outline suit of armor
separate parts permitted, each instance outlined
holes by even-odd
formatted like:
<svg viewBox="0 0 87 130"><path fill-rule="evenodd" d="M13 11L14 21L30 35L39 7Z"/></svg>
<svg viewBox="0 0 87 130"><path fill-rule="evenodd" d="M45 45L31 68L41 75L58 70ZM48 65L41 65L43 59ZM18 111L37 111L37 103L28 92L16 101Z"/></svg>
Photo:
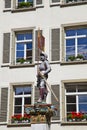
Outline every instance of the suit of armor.
<svg viewBox="0 0 87 130"><path fill-rule="evenodd" d="M47 79L48 78L48 74L51 70L51 68L48 60L47 59L47 55L42 53L40 55L41 62L42 61L40 65L39 66L39 70L44 77L43 79L39 73L38 72L37 79L37 87L39 87L39 94L40 96L38 102L42 102L43 99L44 101L45 96L47 96L48 91L47 90L46 83L44 79L44 78Z"/></svg>

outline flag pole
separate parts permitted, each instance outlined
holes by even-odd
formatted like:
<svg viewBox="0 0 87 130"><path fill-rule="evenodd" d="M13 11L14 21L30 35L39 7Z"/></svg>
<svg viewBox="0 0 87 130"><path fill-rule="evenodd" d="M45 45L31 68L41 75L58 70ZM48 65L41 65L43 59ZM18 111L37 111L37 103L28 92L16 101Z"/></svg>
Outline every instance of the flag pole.
<svg viewBox="0 0 87 130"><path fill-rule="evenodd" d="M50 90L55 98L57 102L59 101L53 90L51 88L44 76L44 74L43 76L39 70L40 77L41 76L43 78L47 85Z"/></svg>

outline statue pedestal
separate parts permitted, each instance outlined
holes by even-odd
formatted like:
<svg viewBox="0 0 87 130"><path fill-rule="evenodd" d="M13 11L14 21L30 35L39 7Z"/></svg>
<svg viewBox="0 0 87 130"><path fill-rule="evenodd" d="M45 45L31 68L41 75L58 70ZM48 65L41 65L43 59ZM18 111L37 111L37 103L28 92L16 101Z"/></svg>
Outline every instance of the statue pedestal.
<svg viewBox="0 0 87 130"><path fill-rule="evenodd" d="M49 128L48 124L31 124L31 129L34 130L49 130Z"/></svg>
<svg viewBox="0 0 87 130"><path fill-rule="evenodd" d="M51 118L53 115L54 110L52 109L51 108L51 104L45 104L47 103L43 104L45 103L36 103L36 104L28 106L25 106L25 112L31 116L30 122L31 124L31 129L34 130L50 130L50 126Z"/></svg>

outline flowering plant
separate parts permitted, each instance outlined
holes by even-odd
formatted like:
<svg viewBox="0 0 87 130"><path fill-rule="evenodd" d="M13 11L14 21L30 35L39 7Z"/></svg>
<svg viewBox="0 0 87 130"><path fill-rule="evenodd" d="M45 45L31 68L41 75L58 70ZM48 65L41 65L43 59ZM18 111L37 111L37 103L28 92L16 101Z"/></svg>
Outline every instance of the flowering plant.
<svg viewBox="0 0 87 130"><path fill-rule="evenodd" d="M19 115L13 115L11 118L11 120L12 122L17 121L30 120L30 115L28 114L24 114L23 117L20 113Z"/></svg>
<svg viewBox="0 0 87 130"><path fill-rule="evenodd" d="M79 120L80 120L80 121L84 119L87 119L87 115L83 113L79 112L78 113L74 112L71 112L71 113L67 115L67 120L76 120L74 121Z"/></svg>

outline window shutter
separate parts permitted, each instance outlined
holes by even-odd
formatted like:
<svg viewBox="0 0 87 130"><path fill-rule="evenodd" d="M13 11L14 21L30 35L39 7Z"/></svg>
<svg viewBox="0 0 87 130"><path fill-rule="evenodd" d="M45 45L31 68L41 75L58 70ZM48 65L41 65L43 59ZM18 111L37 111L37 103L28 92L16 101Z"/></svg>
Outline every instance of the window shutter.
<svg viewBox="0 0 87 130"><path fill-rule="evenodd" d="M8 88L1 88L1 95L0 108L0 122L6 122L7 120L7 112L8 98Z"/></svg>
<svg viewBox="0 0 87 130"><path fill-rule="evenodd" d="M60 0L52 0L52 3L56 3L61 1Z"/></svg>
<svg viewBox="0 0 87 130"><path fill-rule="evenodd" d="M41 5L43 2L43 0L36 0L36 5Z"/></svg>
<svg viewBox="0 0 87 130"><path fill-rule="evenodd" d="M9 63L10 51L10 33L4 33L3 36L3 63Z"/></svg>
<svg viewBox="0 0 87 130"><path fill-rule="evenodd" d="M5 0L5 8L11 8L11 0Z"/></svg>
<svg viewBox="0 0 87 130"><path fill-rule="evenodd" d="M11 8L16 9L17 0L13 0L12 5L13 7Z"/></svg>
<svg viewBox="0 0 87 130"><path fill-rule="evenodd" d="M51 96L52 105L56 107L57 108L57 112L56 115L57 113L56 117L55 115L51 118L54 120L59 120L60 118L60 103L59 105L60 100L60 96L59 93L60 95L59 89L59 85L51 85L51 87L55 94L58 98L59 102L58 100L58 103L53 95L52 93Z"/></svg>
<svg viewBox="0 0 87 130"><path fill-rule="evenodd" d="M35 40L35 61L38 61L39 60L39 56L40 50L38 48L38 31L36 31L36 33L35 37L36 35ZM40 30L41 35L42 34L42 30Z"/></svg>
<svg viewBox="0 0 87 130"><path fill-rule="evenodd" d="M52 61L56 61L60 60L60 29L59 28L57 29L52 29L51 32L51 43L52 41L51 46L51 59Z"/></svg>
<svg viewBox="0 0 87 130"><path fill-rule="evenodd" d="M39 98L39 88L35 86L35 101L36 103Z"/></svg>

